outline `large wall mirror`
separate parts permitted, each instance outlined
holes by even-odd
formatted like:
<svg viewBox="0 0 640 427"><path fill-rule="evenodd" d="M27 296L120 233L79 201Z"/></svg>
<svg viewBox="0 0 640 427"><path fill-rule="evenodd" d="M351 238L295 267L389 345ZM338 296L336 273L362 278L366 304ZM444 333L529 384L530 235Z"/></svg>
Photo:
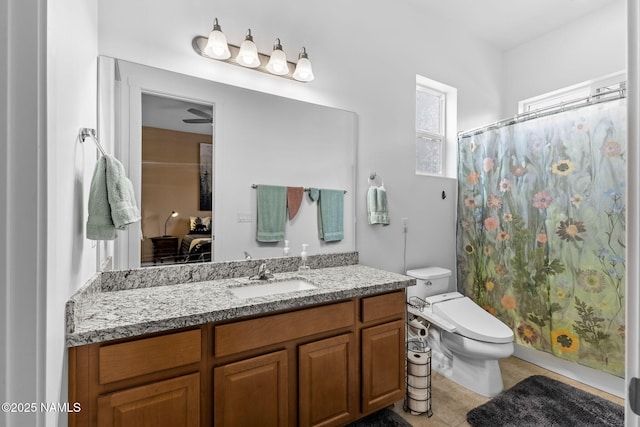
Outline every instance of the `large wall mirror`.
<svg viewBox="0 0 640 427"><path fill-rule="evenodd" d="M283 256L284 242L263 243L256 240L257 201L255 185L344 190L343 240L327 243L318 237L318 208L305 191L298 213L285 223L285 236L293 255L299 255L302 243L307 244L309 254L355 251L355 181L357 118L355 113L245 89L113 58L100 57L99 89L100 93L100 136L125 167L133 184L138 204L141 208L142 221L120 233L114 244L101 244L101 260L112 254L114 268L123 269L188 262L224 261L242 259L248 254L254 258Z"/></svg>

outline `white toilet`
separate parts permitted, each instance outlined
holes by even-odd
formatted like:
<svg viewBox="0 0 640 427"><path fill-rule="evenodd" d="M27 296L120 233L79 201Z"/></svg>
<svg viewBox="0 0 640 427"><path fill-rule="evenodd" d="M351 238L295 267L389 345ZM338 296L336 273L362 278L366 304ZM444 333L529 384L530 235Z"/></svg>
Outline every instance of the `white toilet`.
<svg viewBox="0 0 640 427"><path fill-rule="evenodd" d="M407 288L407 295L409 318L416 317L422 320L423 324L430 324L428 330L421 329L415 320L408 326L410 337L425 336L432 349L432 368L437 372L465 387L483 396L492 397L503 391L503 383L498 360L512 355L514 350L513 331L505 324L484 310L467 297L457 292L449 292L450 270L437 267L428 267L406 271L408 275L417 279L417 284Z"/></svg>

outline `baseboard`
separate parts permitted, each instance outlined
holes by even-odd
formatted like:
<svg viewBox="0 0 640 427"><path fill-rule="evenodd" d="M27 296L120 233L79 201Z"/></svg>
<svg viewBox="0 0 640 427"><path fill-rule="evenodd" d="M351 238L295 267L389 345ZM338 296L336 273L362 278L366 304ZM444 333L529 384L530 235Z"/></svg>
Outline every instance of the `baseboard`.
<svg viewBox="0 0 640 427"><path fill-rule="evenodd" d="M564 376L619 397L625 399L625 382L624 378L620 378L576 363L560 359L548 353L526 347L519 344L515 344L514 356Z"/></svg>

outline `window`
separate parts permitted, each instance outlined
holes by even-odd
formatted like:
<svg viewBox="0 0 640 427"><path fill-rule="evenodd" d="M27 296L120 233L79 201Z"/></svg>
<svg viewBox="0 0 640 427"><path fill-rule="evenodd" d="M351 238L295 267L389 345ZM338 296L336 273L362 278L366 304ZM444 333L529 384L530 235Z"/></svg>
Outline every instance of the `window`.
<svg viewBox="0 0 640 427"><path fill-rule="evenodd" d="M456 178L457 170L457 89L442 83L417 75L416 76L415 130L416 164L415 173L419 175L436 176L451 178Z"/></svg>
<svg viewBox="0 0 640 427"><path fill-rule="evenodd" d="M444 174L445 146L445 105L446 99L445 94L420 85L416 85L416 116L415 120L416 130L416 174L425 175L436 175L440 176Z"/></svg>
<svg viewBox="0 0 640 427"><path fill-rule="evenodd" d="M626 72L619 72L588 81L524 100L519 102L518 106L518 110L520 114L531 112L538 110L545 109L553 110L556 106L559 108L564 105L577 103L584 100L590 96L594 96L609 90L617 90L625 88Z"/></svg>

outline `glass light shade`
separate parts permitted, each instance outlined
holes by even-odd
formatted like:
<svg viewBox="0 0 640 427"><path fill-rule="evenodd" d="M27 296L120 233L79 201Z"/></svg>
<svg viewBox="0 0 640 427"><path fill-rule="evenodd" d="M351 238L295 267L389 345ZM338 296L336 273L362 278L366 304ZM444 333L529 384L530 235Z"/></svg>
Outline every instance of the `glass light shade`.
<svg viewBox="0 0 640 427"><path fill-rule="evenodd" d="M240 46L240 50L236 58L236 60L240 65L251 68L259 67L260 63L257 51L257 48L253 40L250 29L245 39Z"/></svg>
<svg viewBox="0 0 640 427"><path fill-rule="evenodd" d="M308 82L314 80L314 75L312 70L311 63L308 58L305 47L299 55L299 59L297 63L296 68L293 74L293 78L299 81Z"/></svg>
<svg viewBox="0 0 640 427"><path fill-rule="evenodd" d="M217 18L215 18L213 28L209 35L208 40L203 53L210 57L217 59L224 60L230 58L231 54L229 50L227 41L226 37L222 31Z"/></svg>
<svg viewBox="0 0 640 427"><path fill-rule="evenodd" d="M229 59L231 55L230 51L228 47L226 36L221 31L213 29L209 35L208 41L205 47L204 52L207 56L217 59L224 60Z"/></svg>
<svg viewBox="0 0 640 427"><path fill-rule="evenodd" d="M283 75L288 74L289 70L287 62L286 55L282 49L279 39L277 39L274 49L271 55L268 63L266 67L267 71L273 74L278 75Z"/></svg>

